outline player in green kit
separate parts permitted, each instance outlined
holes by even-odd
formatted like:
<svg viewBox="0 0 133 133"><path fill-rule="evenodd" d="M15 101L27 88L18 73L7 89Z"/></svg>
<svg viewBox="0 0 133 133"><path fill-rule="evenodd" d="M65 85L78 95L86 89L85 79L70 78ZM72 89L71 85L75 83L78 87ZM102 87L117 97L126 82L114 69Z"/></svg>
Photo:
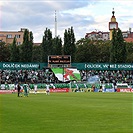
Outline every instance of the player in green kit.
<svg viewBox="0 0 133 133"><path fill-rule="evenodd" d="M25 83L23 87L24 92L24 96L28 97L28 87Z"/></svg>

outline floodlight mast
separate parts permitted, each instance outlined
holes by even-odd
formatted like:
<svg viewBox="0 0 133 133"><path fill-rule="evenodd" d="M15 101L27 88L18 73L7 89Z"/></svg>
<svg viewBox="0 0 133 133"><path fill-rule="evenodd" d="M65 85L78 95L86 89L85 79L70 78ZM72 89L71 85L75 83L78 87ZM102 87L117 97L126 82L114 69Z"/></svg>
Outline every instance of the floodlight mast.
<svg viewBox="0 0 133 133"><path fill-rule="evenodd" d="M55 39L57 36L57 21L56 10L55 11Z"/></svg>

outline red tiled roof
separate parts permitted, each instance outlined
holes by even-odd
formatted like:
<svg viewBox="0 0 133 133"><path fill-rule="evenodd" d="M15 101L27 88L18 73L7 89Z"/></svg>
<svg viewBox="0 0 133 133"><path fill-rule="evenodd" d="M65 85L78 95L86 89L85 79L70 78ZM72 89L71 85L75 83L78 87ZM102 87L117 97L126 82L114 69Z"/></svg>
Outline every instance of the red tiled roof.
<svg viewBox="0 0 133 133"><path fill-rule="evenodd" d="M94 31L90 33L86 33L86 35L95 34L96 34L98 33Z"/></svg>
<svg viewBox="0 0 133 133"><path fill-rule="evenodd" d="M133 32L131 32L128 36L129 38L133 38Z"/></svg>
<svg viewBox="0 0 133 133"><path fill-rule="evenodd" d="M133 38L125 38L123 39L127 42L133 42Z"/></svg>

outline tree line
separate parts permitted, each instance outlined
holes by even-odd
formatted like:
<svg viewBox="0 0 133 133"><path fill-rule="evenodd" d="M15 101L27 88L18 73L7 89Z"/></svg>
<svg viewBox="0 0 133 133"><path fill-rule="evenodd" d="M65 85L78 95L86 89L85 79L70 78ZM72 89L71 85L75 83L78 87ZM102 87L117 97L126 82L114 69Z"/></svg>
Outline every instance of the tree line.
<svg viewBox="0 0 133 133"><path fill-rule="evenodd" d="M0 42L0 61L3 62L47 62L48 55L71 55L72 62L79 63L87 62L96 63L103 63L107 62L114 63L132 63L133 61L133 43L129 43L125 42L120 29L116 30L114 28L113 33L112 40L105 41L99 40L91 40L87 38L81 38L80 40L76 41L73 27L67 29L65 29L63 41L59 36L53 37L52 38L52 33L50 29L46 28L43 36L41 45L38 46L34 45L33 39L33 33L28 31L27 29L24 31L23 42L21 45L17 45L16 42L16 38L14 38L12 44L7 46L4 42Z"/></svg>

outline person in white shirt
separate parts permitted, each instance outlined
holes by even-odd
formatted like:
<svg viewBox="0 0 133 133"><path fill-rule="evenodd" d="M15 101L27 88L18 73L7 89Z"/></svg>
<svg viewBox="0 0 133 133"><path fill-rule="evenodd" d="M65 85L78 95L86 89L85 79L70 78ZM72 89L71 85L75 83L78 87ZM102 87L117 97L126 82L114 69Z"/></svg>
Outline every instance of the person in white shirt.
<svg viewBox="0 0 133 133"><path fill-rule="evenodd" d="M105 92L105 84L102 84L102 92Z"/></svg>
<svg viewBox="0 0 133 133"><path fill-rule="evenodd" d="M50 86L47 82L46 87L46 95L49 95L50 93L50 91L49 86Z"/></svg>
<svg viewBox="0 0 133 133"><path fill-rule="evenodd" d="M37 94L37 84L35 84L34 87L34 94Z"/></svg>

